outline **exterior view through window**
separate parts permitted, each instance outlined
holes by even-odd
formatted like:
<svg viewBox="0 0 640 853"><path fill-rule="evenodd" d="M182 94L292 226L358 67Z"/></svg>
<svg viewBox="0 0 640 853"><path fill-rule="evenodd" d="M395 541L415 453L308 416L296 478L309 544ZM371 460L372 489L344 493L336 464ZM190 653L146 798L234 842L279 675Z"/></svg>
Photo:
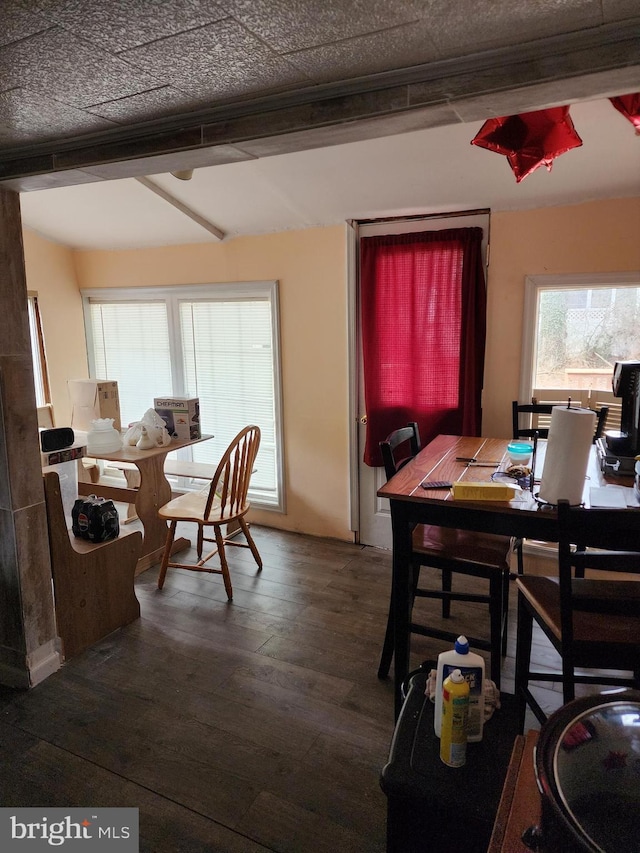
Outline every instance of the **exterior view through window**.
<svg viewBox="0 0 640 853"><path fill-rule="evenodd" d="M594 407L604 404L611 406L606 428L618 428L621 400L613 397L611 384L615 362L640 359L640 283L636 286L623 283L601 284L590 286L559 286L557 282L562 280L559 276L554 284L541 284L539 279L535 281L535 317L531 365L531 395L541 402L566 400L569 396L577 404Z"/></svg>

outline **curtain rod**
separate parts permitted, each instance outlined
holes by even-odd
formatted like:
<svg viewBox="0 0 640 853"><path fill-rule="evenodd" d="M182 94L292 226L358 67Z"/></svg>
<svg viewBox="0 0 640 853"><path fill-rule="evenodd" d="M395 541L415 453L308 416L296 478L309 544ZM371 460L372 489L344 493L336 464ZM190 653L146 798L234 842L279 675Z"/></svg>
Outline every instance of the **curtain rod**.
<svg viewBox="0 0 640 853"><path fill-rule="evenodd" d="M367 219L355 219L349 220L349 223L355 225L380 224L396 222L451 218L476 215L485 215L490 214L490 209L478 209L444 213L424 214L417 214L405 216L386 217Z"/></svg>

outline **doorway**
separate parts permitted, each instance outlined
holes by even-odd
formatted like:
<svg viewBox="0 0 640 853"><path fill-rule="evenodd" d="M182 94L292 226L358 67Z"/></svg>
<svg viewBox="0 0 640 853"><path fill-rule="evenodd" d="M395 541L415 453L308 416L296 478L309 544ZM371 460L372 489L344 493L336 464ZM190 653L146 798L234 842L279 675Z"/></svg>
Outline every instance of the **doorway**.
<svg viewBox="0 0 640 853"><path fill-rule="evenodd" d="M357 431L355 464L358 472L356 504L358 508L355 521L357 525L357 537L360 544L391 550L392 543L390 514L388 501L379 498L376 493L386 480L383 467L371 467L363 462L366 433L366 413L362 364L362 344L360 318L360 292L359 279L356 272L356 284L351 289L355 303L353 314L357 327L355 360L356 368L356 402L355 406ZM490 217L488 211L473 211L465 214L359 222L354 230L356 245L356 258L359 254L359 239L366 236L409 233L428 230L439 230L461 227L481 227L483 231L482 251L485 270L486 265Z"/></svg>

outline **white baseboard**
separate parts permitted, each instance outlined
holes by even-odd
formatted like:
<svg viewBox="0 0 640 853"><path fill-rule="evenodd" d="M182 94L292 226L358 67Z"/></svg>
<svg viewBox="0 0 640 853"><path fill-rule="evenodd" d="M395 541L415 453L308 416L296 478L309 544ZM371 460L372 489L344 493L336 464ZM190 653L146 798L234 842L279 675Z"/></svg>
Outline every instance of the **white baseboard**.
<svg viewBox="0 0 640 853"><path fill-rule="evenodd" d="M46 643L28 657L24 668L5 662L0 661L0 684L13 688L27 689L37 685L59 669L62 664L62 657L57 647L57 642L52 640Z"/></svg>

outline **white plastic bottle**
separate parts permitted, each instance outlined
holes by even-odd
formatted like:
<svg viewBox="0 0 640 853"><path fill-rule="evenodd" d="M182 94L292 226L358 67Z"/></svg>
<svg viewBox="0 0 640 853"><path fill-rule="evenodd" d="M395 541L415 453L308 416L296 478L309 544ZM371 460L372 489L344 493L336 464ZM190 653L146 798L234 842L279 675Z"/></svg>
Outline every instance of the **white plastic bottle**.
<svg viewBox="0 0 640 853"><path fill-rule="evenodd" d="M482 740L484 717L484 686L485 664L484 659L479 655L469 651L469 644L465 636L459 636L453 650L443 652L438 656L435 697L434 728L436 736L441 737L442 705L442 684L454 669L460 669L465 679L469 684L469 708L467 738L468 742L477 742Z"/></svg>

